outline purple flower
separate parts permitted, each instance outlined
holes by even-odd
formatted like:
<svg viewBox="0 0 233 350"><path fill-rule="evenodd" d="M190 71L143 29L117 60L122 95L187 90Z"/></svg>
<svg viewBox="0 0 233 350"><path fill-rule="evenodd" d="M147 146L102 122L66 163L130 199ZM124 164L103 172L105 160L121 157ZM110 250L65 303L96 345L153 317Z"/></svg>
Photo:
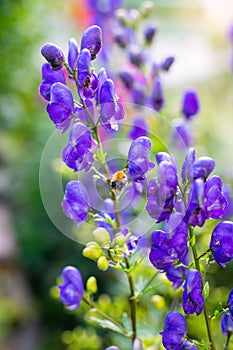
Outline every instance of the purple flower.
<svg viewBox="0 0 233 350"><path fill-rule="evenodd" d="M212 233L210 244L210 248L212 251L213 256L215 261L221 266L225 268L226 267L226 263L233 259L233 223L230 221L224 221L217 224Z"/></svg>
<svg viewBox="0 0 233 350"><path fill-rule="evenodd" d="M162 342L164 346L167 350L182 350L182 347L184 343L184 339L187 331L187 328L186 321L182 314L181 314L177 312L169 312L165 319L164 326L164 330L165 331L161 332L162 338Z"/></svg>
<svg viewBox="0 0 233 350"><path fill-rule="evenodd" d="M100 27L96 25L94 25L90 27L84 32L81 42L81 50L85 49L85 48L89 50L91 55L91 60L95 59L97 54L100 52L102 44L102 31Z"/></svg>
<svg viewBox="0 0 233 350"><path fill-rule="evenodd" d="M160 68L165 71L169 71L169 70L175 59L173 56L171 56L167 57L160 65Z"/></svg>
<svg viewBox="0 0 233 350"><path fill-rule="evenodd" d="M133 140L134 140L139 137L143 136L147 136L149 127L144 117L145 116L137 115L133 117L131 128L128 133L128 137Z"/></svg>
<svg viewBox="0 0 233 350"><path fill-rule="evenodd" d="M189 270L186 276L186 281L184 285L183 297L182 304L184 311L187 314L191 314L196 313L196 315L199 315L202 311L204 307L204 298L202 294L202 281L201 276L199 271L192 269L194 270Z"/></svg>
<svg viewBox="0 0 233 350"><path fill-rule="evenodd" d="M204 202L206 213L207 218L220 219L224 213L227 206L227 200L222 191L222 182L221 178L217 176L214 176L207 180L205 184Z"/></svg>
<svg viewBox="0 0 233 350"><path fill-rule="evenodd" d="M88 171L93 164L94 160L91 150L92 142L91 134L89 130L86 126L79 122L73 125L69 137L69 141L63 150L62 155L63 160L67 166L71 168L75 171L81 171L83 170Z"/></svg>
<svg viewBox="0 0 233 350"><path fill-rule="evenodd" d="M52 69L51 65L48 63L44 63L42 66L42 82L39 89L40 89L40 94L48 101L50 101L51 96L50 95L51 86L55 83L58 82L65 84L65 78L63 73L62 70L58 70L58 71Z"/></svg>
<svg viewBox="0 0 233 350"><path fill-rule="evenodd" d="M229 295L228 300L228 305L231 319L233 320L233 289L232 289Z"/></svg>
<svg viewBox="0 0 233 350"><path fill-rule="evenodd" d="M66 266L62 271L62 283L63 284L59 285L61 302L66 306L69 311L73 311L79 308L84 293L84 289L82 277L80 271L76 268L72 266Z"/></svg>
<svg viewBox="0 0 233 350"><path fill-rule="evenodd" d="M163 108L164 104L164 99L162 87L160 79L157 77L156 76L154 80L152 92L150 98L150 103L153 109L157 111L159 111Z"/></svg>
<svg viewBox="0 0 233 350"><path fill-rule="evenodd" d="M41 53L45 58L51 65L54 70L59 70L63 67L65 62L65 58L63 53L61 49L56 45L51 43L48 43L44 45L41 50Z"/></svg>
<svg viewBox="0 0 233 350"><path fill-rule="evenodd" d="M79 94L82 99L88 98L92 98L95 96L98 86L98 79L94 72L94 69L91 62L91 55L90 51L86 48L82 50L81 51L78 58L78 86L79 86L78 90Z"/></svg>
<svg viewBox="0 0 233 350"><path fill-rule="evenodd" d="M129 59L131 63L138 67L140 67L144 64L145 60L145 58L142 50L139 46L133 45L132 45L129 50L128 55L129 53Z"/></svg>
<svg viewBox="0 0 233 350"><path fill-rule="evenodd" d="M134 140L131 145L128 154L128 173L132 181L136 181L135 182L144 180L146 172L151 169L152 165L152 164L148 159L151 146L151 142L148 137L144 136L141 136Z"/></svg>
<svg viewBox="0 0 233 350"><path fill-rule="evenodd" d="M227 201L227 206L222 216L222 219L227 220L231 219L231 218L233 215L233 204L232 191L232 187L228 184L223 184L222 189L224 195Z"/></svg>
<svg viewBox="0 0 233 350"><path fill-rule="evenodd" d="M187 216L187 221L193 226L198 226L202 227L204 224L206 219L206 215L205 208L203 203L204 195L204 183L203 179L199 178L193 182L189 192L188 204L187 209L186 218Z"/></svg>
<svg viewBox="0 0 233 350"><path fill-rule="evenodd" d="M233 333L233 320L230 315L226 314L223 314L221 320L220 327L221 325L221 332L222 330L223 335L227 336Z"/></svg>
<svg viewBox="0 0 233 350"><path fill-rule="evenodd" d="M183 164L181 173L182 183L184 184L188 181L192 180L193 178L193 164L195 160L195 149L190 147L187 153Z"/></svg>
<svg viewBox="0 0 233 350"><path fill-rule="evenodd" d="M118 101L118 98L115 92L115 86L112 80L107 78L101 86L99 92L100 114L100 121L103 126L107 128L109 127L111 129L117 128L118 122L118 120L120 120L124 118L124 110L122 106Z"/></svg>
<svg viewBox="0 0 233 350"><path fill-rule="evenodd" d="M148 186L147 204L146 208L150 216L160 222L164 220L169 217L173 209L174 203L174 198L177 190L178 180L177 170L171 159L167 153L168 160L164 160L159 163L158 170L158 180L154 179L151 179ZM163 159L159 154L157 159Z"/></svg>
<svg viewBox="0 0 233 350"><path fill-rule="evenodd" d="M187 125L181 120L179 119L177 119L173 121L173 131L172 140L175 145L178 149L185 149L185 148L190 146L191 142L191 135Z"/></svg>
<svg viewBox="0 0 233 350"><path fill-rule="evenodd" d="M186 274L187 270L182 266L177 267L171 266L166 270L166 276L168 279L168 280L172 282L172 287L173 289L177 289L183 284Z"/></svg>
<svg viewBox="0 0 233 350"><path fill-rule="evenodd" d="M147 26L144 32L144 36L146 44L149 45L152 43L154 37L157 30L157 26L154 24L149 24L151 25Z"/></svg>
<svg viewBox="0 0 233 350"><path fill-rule="evenodd" d="M82 225L80 224L84 223L87 218L89 210L89 199L87 191L83 184L79 181L70 181L66 186L66 188L63 202L62 203L63 210L67 217L68 217L72 220L77 223L77 226Z"/></svg>
<svg viewBox="0 0 233 350"><path fill-rule="evenodd" d="M151 262L158 270L166 271L172 266L176 263L181 262L185 264L187 261L188 248L187 246L188 228L186 224L182 221L182 214L174 213L170 219L165 227L165 231L157 230L152 233L151 240L151 250L149 256ZM170 277L172 273L170 270Z"/></svg>
<svg viewBox="0 0 233 350"><path fill-rule="evenodd" d="M137 86L138 87L133 87L131 91L132 99L133 103L139 105L139 106L143 106L145 103L145 101L146 97L144 92L142 88Z"/></svg>
<svg viewBox="0 0 233 350"><path fill-rule="evenodd" d="M68 63L69 67L73 74L76 69L77 69L78 59L79 52L78 50L78 46L76 40L73 38L71 38L68 43L69 48L68 49Z"/></svg>
<svg viewBox="0 0 233 350"><path fill-rule="evenodd" d="M182 112L184 116L188 119L189 119L198 113L200 108L199 105L199 101L198 96L195 90L191 89L187 89L189 90L186 90L183 96L182 105Z"/></svg>
<svg viewBox="0 0 233 350"><path fill-rule="evenodd" d="M69 127L71 123L73 111L74 111L74 102L72 94L68 87L62 83L58 82L52 85L50 93L51 93L51 98L50 102L47 106L47 111L51 120L53 121L56 126L57 129L63 132L65 132Z"/></svg>
<svg viewBox="0 0 233 350"><path fill-rule="evenodd" d="M119 77L124 85L127 89L131 89L133 87L134 79L133 75L127 71L120 71L118 74Z"/></svg>

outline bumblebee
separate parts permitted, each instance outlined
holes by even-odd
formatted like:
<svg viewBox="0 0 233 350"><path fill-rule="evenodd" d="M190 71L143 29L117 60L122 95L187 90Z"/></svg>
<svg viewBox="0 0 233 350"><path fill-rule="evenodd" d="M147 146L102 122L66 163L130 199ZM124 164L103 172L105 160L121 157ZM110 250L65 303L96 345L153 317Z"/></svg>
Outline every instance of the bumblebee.
<svg viewBox="0 0 233 350"><path fill-rule="evenodd" d="M113 174L113 176L111 180L111 184L110 185L112 190L116 195L120 194L121 191L126 187L128 180L126 173L122 170L120 170Z"/></svg>

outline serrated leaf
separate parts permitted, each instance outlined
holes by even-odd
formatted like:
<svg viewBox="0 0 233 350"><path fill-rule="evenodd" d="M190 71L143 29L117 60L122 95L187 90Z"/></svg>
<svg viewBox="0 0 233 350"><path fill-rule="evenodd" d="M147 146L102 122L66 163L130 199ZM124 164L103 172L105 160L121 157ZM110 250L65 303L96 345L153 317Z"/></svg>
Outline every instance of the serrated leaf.
<svg viewBox="0 0 233 350"><path fill-rule="evenodd" d="M105 329L108 329L120 334L125 334L122 329L121 329L114 323L108 320L99 318L95 316L89 316L89 319L97 323L98 323L98 325Z"/></svg>
<svg viewBox="0 0 233 350"><path fill-rule="evenodd" d="M209 282L207 281L204 286L203 289L203 293L204 299L208 299L207 298L209 295Z"/></svg>

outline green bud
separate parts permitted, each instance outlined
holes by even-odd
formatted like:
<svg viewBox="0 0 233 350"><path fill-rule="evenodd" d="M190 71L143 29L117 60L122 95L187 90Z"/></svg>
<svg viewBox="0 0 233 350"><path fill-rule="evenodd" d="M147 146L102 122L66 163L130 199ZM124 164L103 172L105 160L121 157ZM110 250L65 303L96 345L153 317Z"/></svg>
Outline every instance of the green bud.
<svg viewBox="0 0 233 350"><path fill-rule="evenodd" d="M100 228L98 228L93 231L93 235L95 240L100 246L100 247L104 247L110 240L110 236L107 230L104 228L98 227Z"/></svg>
<svg viewBox="0 0 233 350"><path fill-rule="evenodd" d="M121 233L117 233L115 236L115 239L114 240L116 245L121 246L123 246L124 245L126 241L126 237Z"/></svg>
<svg viewBox="0 0 233 350"><path fill-rule="evenodd" d="M102 256L98 259L97 264L98 268L103 271L106 271L108 268L108 262L105 256Z"/></svg>
<svg viewBox="0 0 233 350"><path fill-rule="evenodd" d="M89 242L86 246L83 251L83 256L87 257L88 258L96 261L102 254L102 250L99 245L95 242Z"/></svg>
<svg viewBox="0 0 233 350"><path fill-rule="evenodd" d="M144 18L148 17L152 12L154 9L154 5L152 1L145 1L141 3L139 10L141 14Z"/></svg>
<svg viewBox="0 0 233 350"><path fill-rule="evenodd" d="M152 298L152 302L156 308L156 309L160 310L164 309L164 308L166 304L165 305L165 300L162 296L158 295L154 295Z"/></svg>
<svg viewBox="0 0 233 350"><path fill-rule="evenodd" d="M97 281L95 277L94 276L90 276L92 277L89 277L86 283L86 290L90 293L94 294L97 293L98 289L97 285Z"/></svg>
<svg viewBox="0 0 233 350"><path fill-rule="evenodd" d="M115 13L115 15L117 19L123 26L127 26L128 24L128 15L126 10L122 8L119 8Z"/></svg>

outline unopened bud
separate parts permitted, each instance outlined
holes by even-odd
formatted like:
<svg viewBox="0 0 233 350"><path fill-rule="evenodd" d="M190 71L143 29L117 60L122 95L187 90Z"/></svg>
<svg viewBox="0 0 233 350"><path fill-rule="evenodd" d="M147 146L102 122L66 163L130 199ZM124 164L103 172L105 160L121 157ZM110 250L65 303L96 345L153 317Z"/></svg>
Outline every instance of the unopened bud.
<svg viewBox="0 0 233 350"><path fill-rule="evenodd" d="M128 14L126 10L122 8L118 9L115 13L115 15L117 19L122 25L127 26L128 24Z"/></svg>
<svg viewBox="0 0 233 350"><path fill-rule="evenodd" d="M86 283L86 288L87 292L89 292L93 294L97 293L98 289L97 285L97 281L95 277L94 276L90 276L92 277L89 277Z"/></svg>
<svg viewBox="0 0 233 350"><path fill-rule="evenodd" d="M146 1L142 2L142 3L139 9L139 10L142 16L146 18L147 17L151 14L154 9L154 5L152 1Z"/></svg>
<svg viewBox="0 0 233 350"><path fill-rule="evenodd" d="M89 242L85 248L84 248L83 252L83 256L87 257L88 258L93 260L97 260L102 254L102 250L99 245L95 242Z"/></svg>
<svg viewBox="0 0 233 350"><path fill-rule="evenodd" d="M108 262L105 256L102 256L98 259L97 264L98 268L103 271L106 271L108 268Z"/></svg>
<svg viewBox="0 0 233 350"><path fill-rule="evenodd" d="M165 305L165 301L163 297L159 295L154 295L152 298L152 302L156 308L156 309L160 310L164 309Z"/></svg>
<svg viewBox="0 0 233 350"><path fill-rule="evenodd" d="M110 240L110 236L108 232L105 228L99 227L100 228L96 228L93 232L93 235L95 240L99 245L100 247L104 247Z"/></svg>
<svg viewBox="0 0 233 350"><path fill-rule="evenodd" d="M126 242L126 238L122 233L118 233L115 235L115 239L114 240L116 245L121 246L123 246Z"/></svg>
<svg viewBox="0 0 233 350"><path fill-rule="evenodd" d="M51 65L54 70L59 70L63 67L65 62L65 58L63 53L61 49L56 45L52 43L48 43L44 45L41 50L41 53L45 58Z"/></svg>

